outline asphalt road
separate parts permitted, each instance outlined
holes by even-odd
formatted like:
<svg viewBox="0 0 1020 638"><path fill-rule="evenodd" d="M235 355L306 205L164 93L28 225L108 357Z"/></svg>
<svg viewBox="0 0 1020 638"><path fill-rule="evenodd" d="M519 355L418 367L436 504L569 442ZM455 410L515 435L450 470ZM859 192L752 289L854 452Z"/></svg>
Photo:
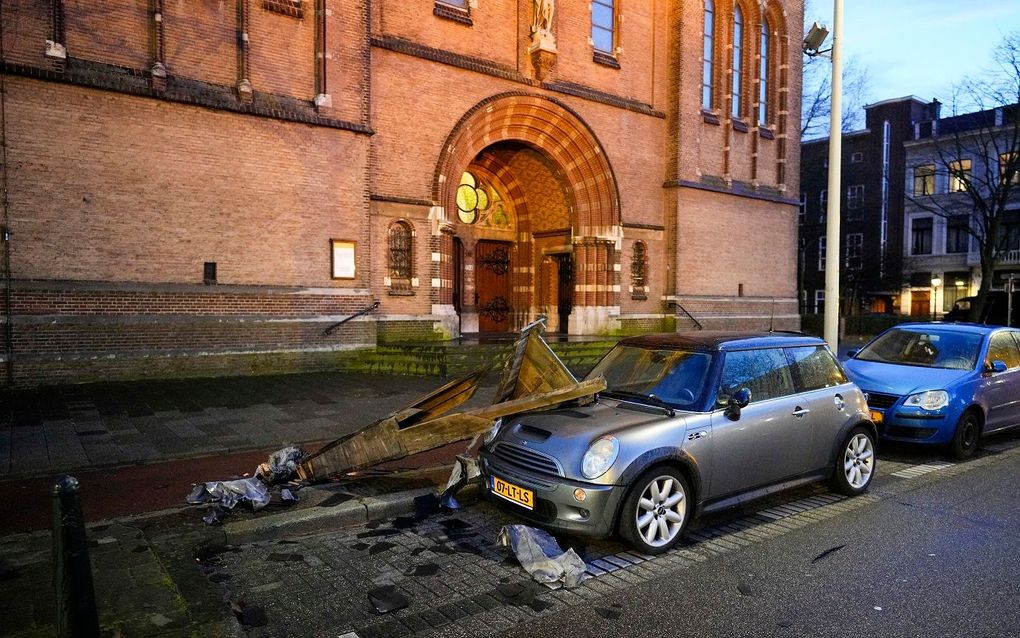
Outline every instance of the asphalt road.
<svg viewBox="0 0 1020 638"><path fill-rule="evenodd" d="M1020 636L1020 502L1017 498L1016 477L1020 475L1020 456L1014 455L968 472L907 486L853 511L725 554L611 594L588 608L577 607L531 620L526 633L534 637L591 636ZM504 632L506 636L521 636L520 627ZM607 619L607 610L620 616Z"/></svg>

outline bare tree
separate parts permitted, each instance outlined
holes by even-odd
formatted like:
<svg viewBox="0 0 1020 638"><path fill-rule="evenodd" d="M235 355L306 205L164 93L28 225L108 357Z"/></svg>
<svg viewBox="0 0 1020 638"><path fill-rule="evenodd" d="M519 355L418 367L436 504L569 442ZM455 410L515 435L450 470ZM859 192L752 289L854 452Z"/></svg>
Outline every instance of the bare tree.
<svg viewBox="0 0 1020 638"><path fill-rule="evenodd" d="M802 104L802 139L809 139L827 135L829 131L829 117L831 110L831 68L828 58L820 56L804 56ZM866 98L870 85L870 79L866 69L860 65L856 58L851 58L844 64L842 73L843 85L843 96L841 120L841 129L844 133L861 128Z"/></svg>
<svg viewBox="0 0 1020 638"><path fill-rule="evenodd" d="M1007 246L1006 217L1020 207L1020 66L1020 30L1008 35L993 51L993 67L954 86L953 101L954 109L967 111L935 122L932 132L929 165L914 168L914 189L908 189L907 199L920 209L956 223L955 227L972 237L980 256L981 280L976 303L972 304L970 319L976 321L982 316L995 271ZM939 176L948 179L949 193L935 194L934 188L928 189L926 179L934 186Z"/></svg>

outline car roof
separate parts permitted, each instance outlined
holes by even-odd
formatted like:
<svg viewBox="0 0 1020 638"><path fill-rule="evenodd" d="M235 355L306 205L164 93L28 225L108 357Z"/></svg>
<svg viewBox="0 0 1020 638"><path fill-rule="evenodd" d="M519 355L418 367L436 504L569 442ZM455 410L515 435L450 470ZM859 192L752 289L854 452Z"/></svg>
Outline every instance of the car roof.
<svg viewBox="0 0 1020 638"><path fill-rule="evenodd" d="M1004 326L981 324L965 322L916 322L914 323L903 323L892 327L895 328L908 328L931 330L947 329L953 331L980 334L987 334L998 330L1015 329Z"/></svg>
<svg viewBox="0 0 1020 638"><path fill-rule="evenodd" d="M767 332L702 331L697 332L649 334L627 338L620 341L621 345L651 348L668 348L716 351L738 349L806 345L817 346L825 343L822 339L801 333L781 331Z"/></svg>

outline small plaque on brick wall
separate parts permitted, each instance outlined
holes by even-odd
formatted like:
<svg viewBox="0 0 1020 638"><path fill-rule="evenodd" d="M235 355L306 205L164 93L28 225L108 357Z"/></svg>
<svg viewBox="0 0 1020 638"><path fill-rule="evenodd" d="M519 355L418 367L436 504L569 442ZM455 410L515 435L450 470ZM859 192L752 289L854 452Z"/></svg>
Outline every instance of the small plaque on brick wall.
<svg viewBox="0 0 1020 638"><path fill-rule="evenodd" d="M302 0L263 0L262 7L266 10L297 18L303 18Z"/></svg>

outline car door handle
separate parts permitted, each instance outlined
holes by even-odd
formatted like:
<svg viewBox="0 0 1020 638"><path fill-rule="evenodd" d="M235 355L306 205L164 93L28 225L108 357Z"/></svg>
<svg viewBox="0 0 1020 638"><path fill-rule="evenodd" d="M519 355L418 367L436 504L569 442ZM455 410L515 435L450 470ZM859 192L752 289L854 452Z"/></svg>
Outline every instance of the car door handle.
<svg viewBox="0 0 1020 638"><path fill-rule="evenodd" d="M791 414L801 419L805 414L810 413L810 409L802 408L798 406Z"/></svg>

